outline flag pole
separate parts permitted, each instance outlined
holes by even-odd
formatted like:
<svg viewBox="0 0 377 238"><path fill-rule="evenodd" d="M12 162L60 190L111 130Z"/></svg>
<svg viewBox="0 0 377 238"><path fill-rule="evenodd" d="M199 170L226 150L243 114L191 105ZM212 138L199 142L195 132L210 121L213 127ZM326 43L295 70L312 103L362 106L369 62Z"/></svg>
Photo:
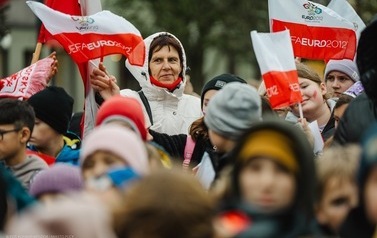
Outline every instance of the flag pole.
<svg viewBox="0 0 377 238"><path fill-rule="evenodd" d="M303 113L301 101L299 104L298 102L299 112L299 114L302 121L303 118Z"/></svg>
<svg viewBox="0 0 377 238"><path fill-rule="evenodd" d="M36 45L35 51L34 51L31 63L32 64L38 61L39 59L42 47L42 43L40 42L39 41Z"/></svg>

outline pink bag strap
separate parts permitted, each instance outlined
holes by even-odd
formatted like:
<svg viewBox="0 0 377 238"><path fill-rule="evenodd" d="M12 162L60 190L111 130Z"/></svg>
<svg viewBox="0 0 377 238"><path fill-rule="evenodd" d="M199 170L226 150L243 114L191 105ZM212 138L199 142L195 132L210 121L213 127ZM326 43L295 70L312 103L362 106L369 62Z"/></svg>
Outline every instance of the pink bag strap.
<svg viewBox="0 0 377 238"><path fill-rule="evenodd" d="M186 143L184 151L184 160L182 165L184 170L188 168L192 157L193 151L195 147L195 142L190 135L188 135L186 141Z"/></svg>

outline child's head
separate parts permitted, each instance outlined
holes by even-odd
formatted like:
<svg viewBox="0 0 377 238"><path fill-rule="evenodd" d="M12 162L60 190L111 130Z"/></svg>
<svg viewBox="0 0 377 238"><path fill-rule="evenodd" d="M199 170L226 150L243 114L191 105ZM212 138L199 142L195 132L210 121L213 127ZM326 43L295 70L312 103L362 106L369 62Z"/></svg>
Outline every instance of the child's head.
<svg viewBox="0 0 377 238"><path fill-rule="evenodd" d="M26 151L26 145L31 136L33 130L35 118L33 108L25 101L21 101L14 99L9 99L0 99L0 160L6 161L4 162L9 165L14 165L20 163L25 157L21 155Z"/></svg>
<svg viewBox="0 0 377 238"><path fill-rule="evenodd" d="M316 205L316 218L320 224L329 228L332 232L337 233L342 223L351 209L357 205L358 201L356 179L356 172L360 150L358 146L354 145L349 145L342 147L331 147L326 150L323 155L316 160L317 174L318 179L317 190L318 199Z"/></svg>
<svg viewBox="0 0 377 238"><path fill-rule="evenodd" d="M35 176L30 186L29 193L40 201L45 204L50 204L54 200L58 198L65 197L67 193L79 191L83 188L83 184L81 174L79 167L70 165L63 163L58 163L43 171L42 171Z"/></svg>
<svg viewBox="0 0 377 238"><path fill-rule="evenodd" d="M114 167L130 167L141 175L146 174L149 170L147 152L144 144L140 137L136 135L133 131L119 125L104 125L94 129L88 136L84 138L80 155L80 162L82 169L83 177L85 181L95 178L104 174L110 169Z"/></svg>
<svg viewBox="0 0 377 238"><path fill-rule="evenodd" d="M96 121L96 126L104 124L113 123L118 123L127 127L134 131L137 134L145 141L147 140L147 132L144 115L143 111L142 106L137 99L118 95L110 98L103 103L100 107L97 114Z"/></svg>
<svg viewBox="0 0 377 238"><path fill-rule="evenodd" d="M232 176L235 196L258 211L267 214L291 210L292 207L301 207L305 204L303 209L310 209L308 205L312 199L308 196L313 196L311 189L314 187L314 170L310 166L313 162L313 155L311 148L302 131L292 125L282 121L266 121L254 125L241 139L234 150L235 166Z"/></svg>
<svg viewBox="0 0 377 238"><path fill-rule="evenodd" d="M215 96L214 95L208 105L206 114L204 118L205 123L209 130L208 133L212 144L217 147L218 152L228 152L234 147L234 141L238 139L246 129L250 128L254 123L260 121L262 116L261 107L261 99L255 88L247 84L236 82L226 84Z"/></svg>

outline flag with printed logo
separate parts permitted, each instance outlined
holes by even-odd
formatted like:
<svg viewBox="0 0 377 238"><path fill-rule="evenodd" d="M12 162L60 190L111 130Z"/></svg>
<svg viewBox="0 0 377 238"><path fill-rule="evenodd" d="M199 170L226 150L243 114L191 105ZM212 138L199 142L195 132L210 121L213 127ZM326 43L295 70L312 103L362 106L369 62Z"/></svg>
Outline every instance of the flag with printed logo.
<svg viewBox="0 0 377 238"><path fill-rule="evenodd" d="M299 103L302 101L302 97L298 81L298 77L295 63L289 30L286 30L274 33L258 33L252 30L251 34L252 44L265 85L268 98L273 109L277 109L287 107L293 104Z"/></svg>
<svg viewBox="0 0 377 238"><path fill-rule="evenodd" d="M331 0L327 7L333 10L346 19L352 23L353 23L358 39L359 37L361 32L366 26L362 19L360 17L349 2L346 0Z"/></svg>
<svg viewBox="0 0 377 238"><path fill-rule="evenodd" d="M269 0L268 2L270 25L270 32L276 32L289 29L295 57L320 60L341 59L348 59L353 60L356 52L357 44L356 34L354 26L351 22L341 16L334 11L322 5L305 0Z"/></svg>
<svg viewBox="0 0 377 238"><path fill-rule="evenodd" d="M125 19L108 11L102 11L92 15L86 16L77 16L65 14L50 8L40 3L31 1L27 1L27 3L36 16L41 20L46 28L55 39L63 46L65 50L72 58L77 63L83 63L89 60L98 58L112 54L121 54L127 57L132 51L135 46L143 40L138 29Z"/></svg>

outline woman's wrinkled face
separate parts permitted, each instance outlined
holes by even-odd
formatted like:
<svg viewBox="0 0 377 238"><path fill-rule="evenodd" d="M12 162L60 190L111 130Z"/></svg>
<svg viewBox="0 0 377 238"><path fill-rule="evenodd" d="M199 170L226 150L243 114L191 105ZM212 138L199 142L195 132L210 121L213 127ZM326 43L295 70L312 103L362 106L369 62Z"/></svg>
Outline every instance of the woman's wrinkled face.
<svg viewBox="0 0 377 238"><path fill-rule="evenodd" d="M240 172L239 179L241 195L244 201L267 213L275 212L289 207L293 203L296 192L296 185L295 176L272 159L264 157L257 157L250 160L243 168Z"/></svg>
<svg viewBox="0 0 377 238"><path fill-rule="evenodd" d="M161 49L153 51L153 53L149 63L149 67L152 77L158 81L162 83L170 84L177 80L179 76L182 71L182 63L180 60L178 52L174 47L170 46L163 46Z"/></svg>

